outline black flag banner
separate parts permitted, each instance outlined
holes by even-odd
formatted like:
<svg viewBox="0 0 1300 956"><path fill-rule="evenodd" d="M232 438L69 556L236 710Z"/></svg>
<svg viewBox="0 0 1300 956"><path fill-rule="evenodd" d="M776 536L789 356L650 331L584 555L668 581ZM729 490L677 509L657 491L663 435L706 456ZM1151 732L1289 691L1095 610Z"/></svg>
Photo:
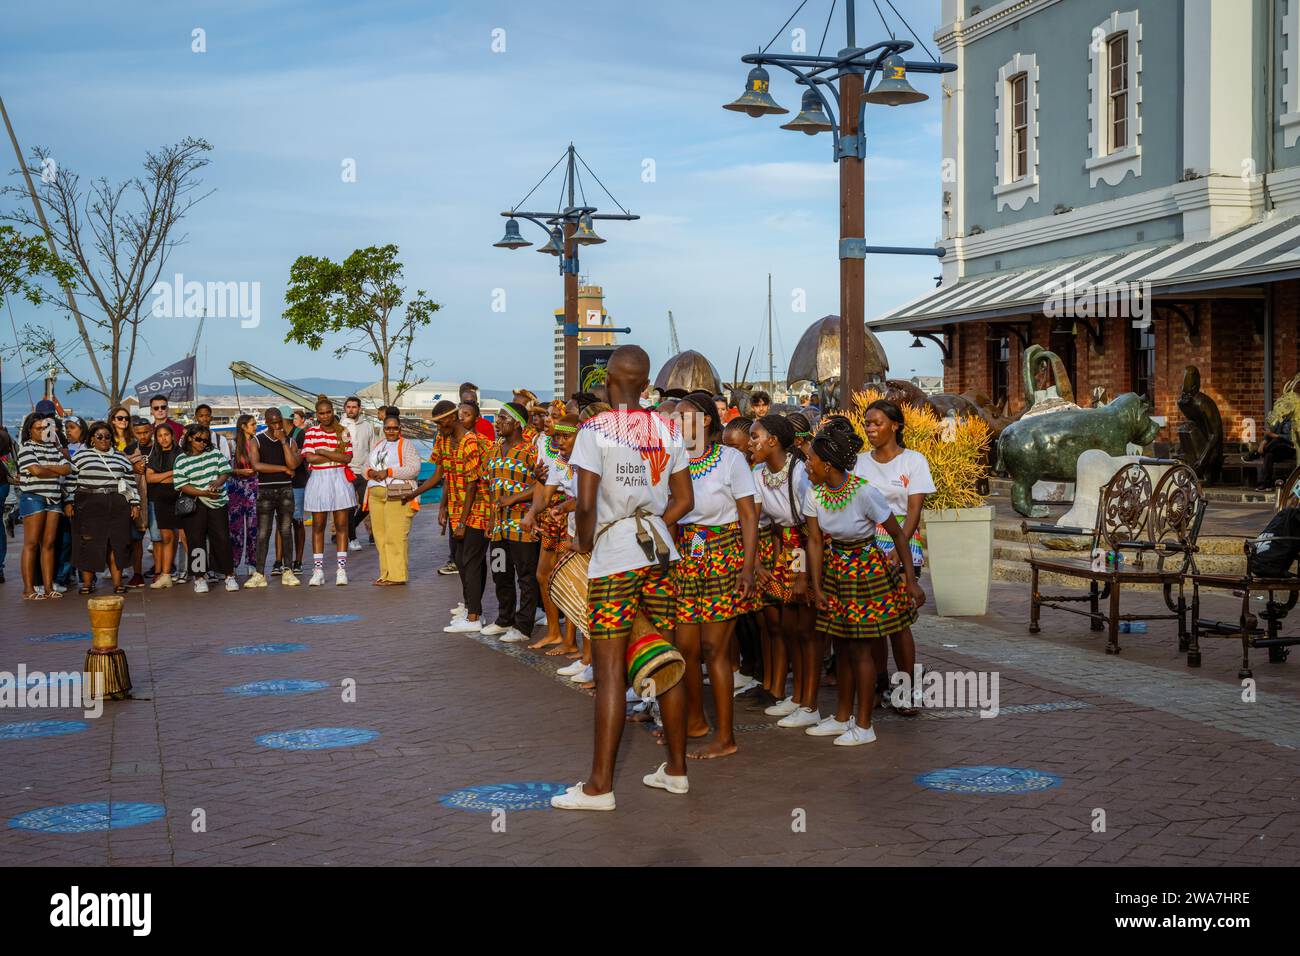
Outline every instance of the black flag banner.
<svg viewBox="0 0 1300 956"><path fill-rule="evenodd" d="M196 357L191 355L152 375L134 385L136 395L141 405L147 405L154 396L166 397L170 403L184 403L193 402L195 395L195 375Z"/></svg>

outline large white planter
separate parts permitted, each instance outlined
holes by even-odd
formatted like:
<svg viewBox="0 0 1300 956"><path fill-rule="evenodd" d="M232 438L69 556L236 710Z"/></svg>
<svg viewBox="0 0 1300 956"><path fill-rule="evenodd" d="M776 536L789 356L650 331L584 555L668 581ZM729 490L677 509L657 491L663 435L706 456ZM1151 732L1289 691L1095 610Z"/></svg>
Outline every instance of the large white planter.
<svg viewBox="0 0 1300 956"><path fill-rule="evenodd" d="M924 515L926 534L926 557L937 614L941 616L981 616L987 613L992 572L994 533L994 506L983 506L965 509L925 510Z"/></svg>

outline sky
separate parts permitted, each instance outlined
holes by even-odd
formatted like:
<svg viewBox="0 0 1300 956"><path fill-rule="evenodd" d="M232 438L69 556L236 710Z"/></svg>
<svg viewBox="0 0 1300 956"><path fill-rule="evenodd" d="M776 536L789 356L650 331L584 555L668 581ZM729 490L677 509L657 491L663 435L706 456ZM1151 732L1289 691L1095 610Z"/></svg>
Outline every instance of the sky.
<svg viewBox="0 0 1300 956"><path fill-rule="evenodd" d="M719 108L741 93L748 68L738 58L767 44L799 4L790 0L631 3L479 0L459 3L308 0L75 3L47 1L0 6L0 92L25 152L40 144L84 179L133 177L148 150L195 135L214 145L202 181L213 193L190 211L163 277L260 284L260 316L255 328L235 318L209 320L199 351L199 380L223 382L230 361L247 360L287 379L311 375L370 381L378 377L368 360L284 344L283 294L292 262L305 254L340 260L365 245L398 244L408 291L423 290L442 307L415 347L429 379L544 391L552 386L553 311L564 303L556 258L495 248L507 210L526 194L572 142L591 169L638 221L597 224L607 243L582 250L582 274L605 291L605 308L660 367L670 354L667 312L672 309L683 348L700 350L729 378L737 351L759 345L766 314L767 274L772 274L778 379L802 331L822 315L838 312L838 174L828 134L811 137L777 128L791 117L755 119ZM940 146L937 76L911 77L932 98L918 106L867 108L867 241L873 245L933 246L939 234ZM872 317L935 287L935 259L892 256L867 261L867 313ZM149 318L134 367L139 379L189 352L197 319ZM894 376L941 374L938 348L910 349L910 335L882 335ZM832 0L809 0L771 46L789 51L800 28L815 53ZM895 5L932 51L940 0L895 0ZM14 303L14 322L52 326L62 342L72 335L72 324L51 308ZM887 35L872 4L858 2L858 44ZM772 94L794 114L801 92L788 74L773 71ZM553 210L561 195L557 170L527 205ZM844 2L837 2L825 49L844 45ZM619 209L588 177L586 197L605 212ZM14 344L9 314L0 315L0 347ZM7 142L4 181L21 185ZM750 377L766 376L765 334ZM543 234L526 221L523 235L537 243ZM193 51L195 29L202 29L206 52ZM886 4L893 31L908 34Z"/></svg>

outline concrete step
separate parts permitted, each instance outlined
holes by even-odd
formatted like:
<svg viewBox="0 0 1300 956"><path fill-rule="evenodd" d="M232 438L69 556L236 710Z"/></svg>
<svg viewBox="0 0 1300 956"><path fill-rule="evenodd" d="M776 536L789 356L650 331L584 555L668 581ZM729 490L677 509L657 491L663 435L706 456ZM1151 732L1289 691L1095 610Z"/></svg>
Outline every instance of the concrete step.
<svg viewBox="0 0 1300 956"><path fill-rule="evenodd" d="M1196 566L1201 573L1221 574L1245 574L1245 558L1241 551L1235 553L1199 553L1196 557ZM995 540L994 547L994 560L1002 560L1024 562L1030 555L1029 546L1026 542ZM1080 558L1087 557L1089 553L1086 549L1060 551L1059 556L1069 558ZM1049 550L1035 545L1036 552L1041 556ZM1125 556L1126 562L1132 558L1127 552Z"/></svg>

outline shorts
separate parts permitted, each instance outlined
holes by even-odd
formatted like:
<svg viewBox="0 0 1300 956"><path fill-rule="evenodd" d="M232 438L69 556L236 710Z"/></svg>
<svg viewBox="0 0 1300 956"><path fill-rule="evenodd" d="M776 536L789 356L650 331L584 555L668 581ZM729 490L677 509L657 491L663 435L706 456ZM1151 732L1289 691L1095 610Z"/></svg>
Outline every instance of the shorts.
<svg viewBox="0 0 1300 956"><path fill-rule="evenodd" d="M305 487L292 487L294 501L293 520L300 524L304 521L305 516L304 511Z"/></svg>
<svg viewBox="0 0 1300 956"><path fill-rule="evenodd" d="M61 502L52 501L36 494L19 491L19 507L18 512L21 519L44 512L62 513Z"/></svg>
<svg viewBox="0 0 1300 956"><path fill-rule="evenodd" d="M739 523L715 527L692 524L682 525L678 527L677 546L681 559L673 565L673 577L676 593L676 616L679 624L702 624L730 621L745 611L737 594L737 581L744 564L744 552Z"/></svg>
<svg viewBox="0 0 1300 956"><path fill-rule="evenodd" d="M157 521L155 501L148 501L148 530L151 541L157 543L162 541L161 529Z"/></svg>
<svg viewBox="0 0 1300 956"><path fill-rule="evenodd" d="M592 640L630 638L637 613L642 612L660 634L674 629L676 604L673 572L654 565L589 580L588 585L588 634Z"/></svg>

